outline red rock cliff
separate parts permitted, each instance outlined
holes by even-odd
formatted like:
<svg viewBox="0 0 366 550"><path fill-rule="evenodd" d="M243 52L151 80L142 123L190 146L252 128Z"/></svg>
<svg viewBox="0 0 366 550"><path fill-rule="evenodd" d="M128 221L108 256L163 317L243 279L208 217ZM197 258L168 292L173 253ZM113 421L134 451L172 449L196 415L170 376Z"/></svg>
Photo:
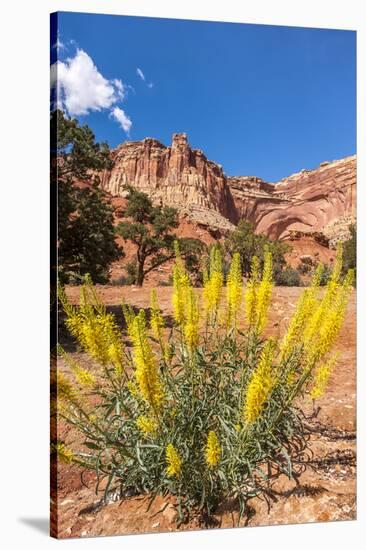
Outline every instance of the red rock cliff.
<svg viewBox="0 0 366 550"><path fill-rule="evenodd" d="M174 134L171 147L167 147L155 139L147 138L139 142L125 142L112 152L115 167L102 175L102 187L114 196L125 196L125 185L131 185L148 194L154 202L175 206L178 210L196 223L229 231L242 218L250 220L255 226L257 232L266 234L272 238L289 238L293 232L313 233L322 232L330 239L336 239L346 233L348 225L354 220L356 205L356 157L354 156L331 162L325 162L313 170L303 170L275 184L265 182L257 177L246 176L226 177L220 165L207 159L201 150L193 149L189 146L186 134Z"/></svg>
<svg viewBox="0 0 366 550"><path fill-rule="evenodd" d="M102 182L103 188L114 196L123 196L125 192L124 187L128 184L148 194L154 202L175 206L179 209L186 208L193 210L193 214L204 222L206 217L210 218L210 213L224 224L231 226L227 222L236 222L236 209L221 166L208 160L201 150L191 149L188 143L186 133L174 134L171 147L166 147L156 139L146 138L140 142L125 142L111 153L115 164L110 172L103 173Z"/></svg>
<svg viewBox="0 0 366 550"><path fill-rule="evenodd" d="M292 232L302 232L306 233L321 232L330 238L339 236L346 231L349 224L354 220L356 213L356 157L352 156L336 161L323 163L317 168L313 170L304 170L280 181L276 184L268 184L257 178L240 177L228 178L228 182L234 199L238 217L243 217L253 222L257 232L264 233L273 238L288 238Z"/></svg>

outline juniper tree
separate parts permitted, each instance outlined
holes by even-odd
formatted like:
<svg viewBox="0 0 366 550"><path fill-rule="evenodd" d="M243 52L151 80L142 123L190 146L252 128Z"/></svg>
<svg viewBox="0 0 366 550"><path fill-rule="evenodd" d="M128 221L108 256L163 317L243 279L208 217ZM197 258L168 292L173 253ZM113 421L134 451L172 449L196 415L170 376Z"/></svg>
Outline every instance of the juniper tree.
<svg viewBox="0 0 366 550"><path fill-rule="evenodd" d="M285 254L291 250L291 247L285 242L277 240L271 240L265 235L255 233L253 224L245 220L241 220L238 225L225 241L225 248L231 256L239 252L242 272L244 276L248 277L251 269L251 258L256 255L262 265L264 261L265 250L269 250L272 253L273 263L274 278L276 282L277 277L282 270L286 263Z"/></svg>
<svg viewBox="0 0 366 550"><path fill-rule="evenodd" d="M161 265L174 258L174 242L178 241L182 257L184 257L187 267L193 270L199 265L198 256L204 245L198 240L189 238L178 238L173 230L177 228L179 223L176 209L168 206L154 206L150 198L144 193L137 190L132 187L128 187L127 206L123 214L125 221L120 222L117 227L117 232L123 239L131 241L136 246L136 275L135 282L138 286L142 286L146 275Z"/></svg>
<svg viewBox="0 0 366 550"><path fill-rule="evenodd" d="M54 254L52 260L53 273L58 273L61 283L81 281L86 273L90 274L94 282L107 283L110 264L122 255L123 251L116 245L113 221L113 209L98 186L99 182L98 172L112 167L108 145L104 143L96 143L94 134L87 125L80 126L76 119L67 118L61 110L56 110L51 115L51 199L57 211L57 227L53 226L52 236L57 245L57 260Z"/></svg>

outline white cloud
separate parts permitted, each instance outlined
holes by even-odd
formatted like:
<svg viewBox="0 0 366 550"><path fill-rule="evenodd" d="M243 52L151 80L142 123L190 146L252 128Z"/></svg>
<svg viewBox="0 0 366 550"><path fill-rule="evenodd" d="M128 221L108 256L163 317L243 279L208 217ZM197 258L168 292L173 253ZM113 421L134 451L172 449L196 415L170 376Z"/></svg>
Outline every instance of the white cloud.
<svg viewBox="0 0 366 550"><path fill-rule="evenodd" d="M152 82L150 82L147 84L148 88L152 89L154 87L154 83Z"/></svg>
<svg viewBox="0 0 366 550"><path fill-rule="evenodd" d="M116 91L121 101L123 101L125 98L127 92L126 87L122 82L120 79L115 79L112 81L116 89Z"/></svg>
<svg viewBox="0 0 366 550"><path fill-rule="evenodd" d="M115 119L128 136L132 125L132 121L125 111L116 105L124 100L132 87L123 83L121 79L107 79L101 74L90 56L81 49L77 49L76 54L65 61L58 61L51 65L50 80L53 104L51 108L58 108L66 111L69 116L85 115L92 111L108 110L110 117Z"/></svg>
<svg viewBox="0 0 366 550"><path fill-rule="evenodd" d="M65 45L60 39L58 35L55 43L54 43L52 47L55 49L60 50L65 49L66 46Z"/></svg>
<svg viewBox="0 0 366 550"><path fill-rule="evenodd" d="M132 126L132 122L128 115L124 112L124 110L119 107L115 106L112 110L110 114L120 125L127 135L129 135L130 130Z"/></svg>
<svg viewBox="0 0 366 550"><path fill-rule="evenodd" d="M81 115L85 115L92 111L98 111L109 108L119 100L123 100L125 94L125 90L122 81L117 79L111 80L106 79L98 70L90 56L83 49L78 49L74 57L66 59L66 62L60 61L51 66L51 86L56 87L55 76L57 72L57 104L67 111L70 116Z"/></svg>
<svg viewBox="0 0 366 550"><path fill-rule="evenodd" d="M136 71L137 75L141 78L141 80L145 81L145 76L143 72L140 68L137 67Z"/></svg>

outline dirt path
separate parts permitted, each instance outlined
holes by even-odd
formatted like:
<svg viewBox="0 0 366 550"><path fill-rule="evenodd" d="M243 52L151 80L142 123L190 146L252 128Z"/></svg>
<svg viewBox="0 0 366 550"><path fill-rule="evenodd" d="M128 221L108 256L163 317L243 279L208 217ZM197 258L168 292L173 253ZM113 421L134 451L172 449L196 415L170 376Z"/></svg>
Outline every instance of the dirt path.
<svg viewBox="0 0 366 550"><path fill-rule="evenodd" d="M336 347L340 352L339 364L332 375L326 395L319 399L317 404L320 408L316 417L308 420L312 454L308 466L298 479L298 483L281 476L274 485L270 508L265 500L254 498L249 503L248 514L241 524L252 526L356 519L356 459L355 455L356 379L356 300L354 292L348 307L346 319ZM95 513L87 512L79 515L81 511L100 499L94 492L94 473L88 472L84 480L88 487L83 486L80 480L80 472L76 466L61 465L58 472L58 511L60 537L71 537L169 531L176 530L175 522L176 516L171 500L158 497L147 512L148 497L132 497L112 503ZM283 334L302 289L275 287L267 333L277 335ZM105 304L120 317L119 308L122 298L137 307L148 307L151 288L143 288L106 286L97 288ZM234 527L237 523L238 512L235 503L226 502L218 509L216 515L217 527ZM162 308L169 321L172 311L170 302L171 288L158 286L157 293ZM72 302L78 302L79 288L71 287L66 290ZM181 526L180 530L202 528L196 520L189 524ZM311 416L313 412L312 402L304 402L305 414ZM62 436L68 438L69 428L60 425ZM75 352L70 344L70 352Z"/></svg>

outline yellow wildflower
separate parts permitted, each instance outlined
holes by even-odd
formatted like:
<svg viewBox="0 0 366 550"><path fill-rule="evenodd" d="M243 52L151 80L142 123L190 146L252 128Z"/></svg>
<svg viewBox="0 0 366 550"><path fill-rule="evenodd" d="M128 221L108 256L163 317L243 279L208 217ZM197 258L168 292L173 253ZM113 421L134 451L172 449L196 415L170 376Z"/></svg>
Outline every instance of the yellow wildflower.
<svg viewBox="0 0 366 550"><path fill-rule="evenodd" d="M336 355L330 359L324 364L319 367L316 372L315 377L313 388L311 390L310 395L312 399L320 398L324 393L331 373L334 368L338 358L338 355Z"/></svg>
<svg viewBox="0 0 366 550"><path fill-rule="evenodd" d="M101 303L89 277L86 283L82 288L80 295L80 306L78 311L67 303L65 295L61 293L63 306L68 316L66 322L66 324L72 334L88 354L99 363L104 366L110 363L115 367L115 372L117 376L121 375L123 368L122 363L123 345L119 334L119 330L112 314L107 312L105 306ZM90 376L88 377L85 372L79 371L78 375L81 383L92 383Z"/></svg>
<svg viewBox="0 0 366 550"><path fill-rule="evenodd" d="M227 289L228 325L236 325L236 321L237 315L241 305L242 297L242 277L240 261L240 254L235 252L231 263L227 281Z"/></svg>
<svg viewBox="0 0 366 550"><path fill-rule="evenodd" d="M133 309L131 305L130 305L123 302L122 303L121 305L125 321L126 321L127 331L129 335L131 335L131 331L134 318L135 318L135 314Z"/></svg>
<svg viewBox="0 0 366 550"><path fill-rule="evenodd" d="M65 289L59 284L58 283L57 294L58 300L59 300L67 316L69 317L75 314L76 310L75 306L71 305L66 295Z"/></svg>
<svg viewBox="0 0 366 550"><path fill-rule="evenodd" d="M70 401L75 401L77 397L77 393L76 389L69 380L61 371L57 371L57 396L59 400Z"/></svg>
<svg viewBox="0 0 366 550"><path fill-rule="evenodd" d="M121 369L121 355L122 343L120 339L118 327L114 319L113 315L107 312L105 307L101 302L91 282L90 276L86 276L86 282L82 287L80 293L80 305L78 309L70 305L64 291L60 288L59 293L60 300L67 315L66 324L71 333L90 356L102 365L108 364L112 358L116 363L116 367ZM119 359L115 361L118 353Z"/></svg>
<svg viewBox="0 0 366 550"><path fill-rule="evenodd" d="M243 406L243 415L245 423L252 423L256 421L260 415L266 402L275 381L273 372L272 371L272 365L275 348L275 344L273 340L269 339L263 348L259 361L258 366L252 374L249 381Z"/></svg>
<svg viewBox="0 0 366 550"><path fill-rule="evenodd" d="M169 364L172 358L172 348L170 344L168 343L166 343L163 347L163 357L166 364Z"/></svg>
<svg viewBox="0 0 366 550"><path fill-rule="evenodd" d="M116 340L109 345L108 352L109 361L111 362L114 367L116 376L119 378L123 372L123 364L122 360L123 352L123 348L122 344L120 340Z"/></svg>
<svg viewBox="0 0 366 550"><path fill-rule="evenodd" d="M304 341L306 348L312 339L317 337L318 332L325 322L325 318L328 316L329 312L333 307L339 293L341 287L340 278L342 267L342 244L338 242L337 250L337 254L331 277L327 283L324 295L321 301L315 309L304 331Z"/></svg>
<svg viewBox="0 0 366 550"><path fill-rule="evenodd" d="M74 375L79 385L86 387L92 387L96 385L96 380L94 375L86 369L81 366L78 361L77 361L70 356L70 354L66 353L63 348L59 344L58 351L62 356L69 367L71 371Z"/></svg>
<svg viewBox="0 0 366 550"><path fill-rule="evenodd" d="M221 298L221 294L223 285L222 262L221 253L219 247L213 247L211 251L210 260L210 266L209 273L206 273L204 280L204 284L203 293L205 308L207 315L211 314L215 315L217 313Z"/></svg>
<svg viewBox="0 0 366 550"><path fill-rule="evenodd" d="M273 285L272 280L272 255L267 249L264 255L264 262L263 273L262 278L258 286L256 298L256 327L258 332L262 332L266 324L267 320L267 315L272 293L272 289Z"/></svg>
<svg viewBox="0 0 366 550"><path fill-rule="evenodd" d="M257 293L259 281L259 260L257 256L253 256L251 266L251 275L247 282L246 286L245 295L245 301L246 319L250 326L255 325L256 315Z"/></svg>
<svg viewBox="0 0 366 550"><path fill-rule="evenodd" d="M59 461L68 464L74 461L75 459L74 453L62 443L60 442L59 442L55 444L51 444L51 453L56 453Z"/></svg>
<svg viewBox="0 0 366 550"><path fill-rule="evenodd" d="M94 309L88 310L84 309L84 314L78 313L73 314L66 320L66 324L71 333L78 341L87 353L100 364L105 365L110 362L110 347L112 344L121 349L122 344L118 335L118 328L114 320L113 315L105 312L98 313Z"/></svg>
<svg viewBox="0 0 366 550"><path fill-rule="evenodd" d="M331 348L341 328L345 314L350 292L351 293L354 276L353 270L349 270L342 285L338 284L338 288L334 293L332 290L332 299L330 303L327 291L318 309L310 320L309 325L304 332L304 342L308 360L309 368L315 362L323 357ZM330 280L330 286L333 286ZM321 318L321 324L318 323Z"/></svg>
<svg viewBox="0 0 366 550"><path fill-rule="evenodd" d="M184 332L185 340L190 351L193 351L197 345L199 340L198 328L199 322L199 311L198 302L196 297L192 288L189 291L187 299L187 312L186 321L184 327Z"/></svg>
<svg viewBox="0 0 366 550"><path fill-rule="evenodd" d="M80 367L80 368L74 371L75 376L78 383L82 386L91 387L95 386L96 381L94 375L87 370L83 368Z"/></svg>
<svg viewBox="0 0 366 550"><path fill-rule="evenodd" d="M139 391L143 399L153 408L155 412L160 408L163 398L163 393L162 384L159 375L157 363L148 339L144 311L140 311L133 321L131 329L131 336L133 344L133 352L135 368L136 368L135 375L139 388Z"/></svg>
<svg viewBox="0 0 366 550"><path fill-rule="evenodd" d="M215 467L220 462L221 456L221 448L219 440L215 432L211 430L208 435L207 440L205 451L205 458L207 465L211 468Z"/></svg>
<svg viewBox="0 0 366 550"><path fill-rule="evenodd" d="M190 288L190 283L188 275L186 272L184 264L179 251L178 243L175 241L175 248L176 260L173 269L173 295L172 299L173 303L173 310L175 321L182 327L184 324L186 316L186 305L188 289Z"/></svg>
<svg viewBox="0 0 366 550"><path fill-rule="evenodd" d="M294 313L290 321L288 328L281 345L281 351L280 360L287 358L293 347L301 342L305 325L310 317L316 309L317 303L317 294L320 284L321 277L324 269L321 263L319 264L313 277L311 287L304 290L298 302Z"/></svg>
<svg viewBox="0 0 366 550"><path fill-rule="evenodd" d="M182 465L182 461L177 451L173 445L169 443L166 448L166 461L167 465L166 472L169 477L179 477L181 473Z"/></svg>
<svg viewBox="0 0 366 550"><path fill-rule="evenodd" d="M139 387L136 381L130 380L129 380L126 385L131 395L137 399L140 398Z"/></svg>
<svg viewBox="0 0 366 550"><path fill-rule="evenodd" d="M142 415L137 418L136 423L137 426L142 433L147 437L156 435L157 429L158 429L158 425L155 419Z"/></svg>

